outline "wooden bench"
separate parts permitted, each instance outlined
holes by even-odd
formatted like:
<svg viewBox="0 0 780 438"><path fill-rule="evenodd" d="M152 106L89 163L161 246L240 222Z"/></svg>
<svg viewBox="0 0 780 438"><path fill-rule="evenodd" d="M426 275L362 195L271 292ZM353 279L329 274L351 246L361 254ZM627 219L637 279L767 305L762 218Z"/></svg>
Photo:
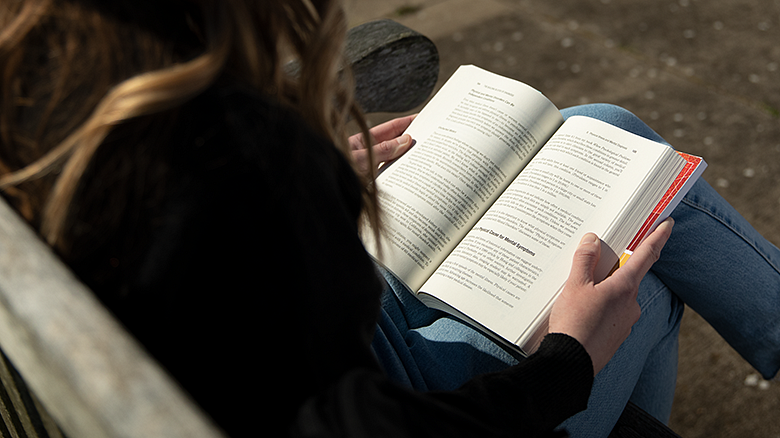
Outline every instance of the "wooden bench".
<svg viewBox="0 0 780 438"><path fill-rule="evenodd" d="M94 296L69 270L5 202L0 198L0 418L0 434L4 437L220 437L225 436L109 313ZM402 112L412 110L431 94L438 75L438 54L431 40L394 22L384 20L350 30L347 54L358 84L356 97L367 112ZM628 405L612 437L675 436L645 413Z"/></svg>

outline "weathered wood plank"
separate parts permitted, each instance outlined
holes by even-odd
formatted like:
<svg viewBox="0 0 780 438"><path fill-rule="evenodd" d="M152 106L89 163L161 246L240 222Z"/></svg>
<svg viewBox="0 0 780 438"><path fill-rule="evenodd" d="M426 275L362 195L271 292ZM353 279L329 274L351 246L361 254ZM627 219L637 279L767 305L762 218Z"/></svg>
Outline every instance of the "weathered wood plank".
<svg viewBox="0 0 780 438"><path fill-rule="evenodd" d="M3 426L0 436L7 437L46 438L63 438L62 434L58 427L37 400L34 395L30 393L23 379L8 361L6 356L0 352L0 410L2 414Z"/></svg>
<svg viewBox="0 0 780 438"><path fill-rule="evenodd" d="M365 113L384 112L405 112L413 109L424 102L431 94L438 78L439 68L439 59L437 47L429 38L391 20L377 20L357 26L348 32L345 48L345 58L352 71L355 82L355 99ZM293 76L299 75L300 65L294 60L286 66L287 73Z"/></svg>
<svg viewBox="0 0 780 438"><path fill-rule="evenodd" d="M216 437L222 434L201 411L126 332L88 290L75 277L4 201L0 200L0 346L31 389L66 434L73 437Z"/></svg>
<svg viewBox="0 0 780 438"><path fill-rule="evenodd" d="M435 44L428 38L391 20L379 20L357 26L349 31L345 51L346 56L355 78L356 88L355 97L365 112L403 112L411 110L425 101L431 94L438 78L439 68L439 57Z"/></svg>

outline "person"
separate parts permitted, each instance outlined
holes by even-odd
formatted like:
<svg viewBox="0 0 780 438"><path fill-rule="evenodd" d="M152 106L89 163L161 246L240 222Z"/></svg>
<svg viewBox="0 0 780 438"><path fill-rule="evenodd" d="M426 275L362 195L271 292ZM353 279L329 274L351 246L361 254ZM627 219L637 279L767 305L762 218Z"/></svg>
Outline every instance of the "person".
<svg viewBox="0 0 780 438"><path fill-rule="evenodd" d="M388 273L379 271L364 249L359 231L366 220L379 230L380 208L372 182L377 164L400 156L413 142L402 133L412 117L401 118L369 130L350 93L349 74L338 74L346 25L340 5L334 0L118 0L110 3L93 0L1 0L0 63L4 69L0 107L0 186L7 201L32 225L70 267L228 435L315 436L539 436L605 434L629 398L662 417L673 377L675 343L683 301L695 306L766 377L778 372L779 356L777 252L703 182L697 185L671 220L658 228L619 271L603 282L594 285L591 271L599 254L592 235L584 235L562 298L556 303L548 334L538 352L526 358L513 357L469 326L420 306ZM614 107L582 107L565 113L591 112L608 121L652 137L645 125ZM302 64L299 77L287 77L283 65L291 58ZM351 117L363 133L349 138L346 123Z"/></svg>

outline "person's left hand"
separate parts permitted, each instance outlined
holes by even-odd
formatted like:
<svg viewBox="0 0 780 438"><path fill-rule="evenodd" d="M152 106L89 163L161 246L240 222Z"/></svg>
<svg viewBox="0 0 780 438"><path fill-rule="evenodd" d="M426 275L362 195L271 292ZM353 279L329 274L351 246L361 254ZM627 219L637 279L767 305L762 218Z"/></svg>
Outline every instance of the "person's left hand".
<svg viewBox="0 0 780 438"><path fill-rule="evenodd" d="M405 153L411 146L413 142L411 136L407 134L401 135L407 128L416 116L416 114L394 119L371 128L369 131L375 143L372 147L373 153L373 163L369 163L368 149L364 143L362 134L356 134L349 137L349 141L352 151L353 157L361 172L367 172L372 165L375 168L384 163L396 159Z"/></svg>

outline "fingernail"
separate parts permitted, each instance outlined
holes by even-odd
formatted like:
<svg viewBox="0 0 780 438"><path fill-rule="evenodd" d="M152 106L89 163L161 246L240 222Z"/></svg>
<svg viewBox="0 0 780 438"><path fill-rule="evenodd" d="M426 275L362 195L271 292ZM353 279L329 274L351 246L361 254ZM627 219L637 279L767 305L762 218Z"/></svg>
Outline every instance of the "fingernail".
<svg viewBox="0 0 780 438"><path fill-rule="evenodd" d="M409 134L405 134L398 138L398 147L403 147L407 145L411 141L411 137Z"/></svg>
<svg viewBox="0 0 780 438"><path fill-rule="evenodd" d="M598 242L599 240L597 236L595 234L591 233L586 233L581 240L580 245L594 244Z"/></svg>
<svg viewBox="0 0 780 438"><path fill-rule="evenodd" d="M659 227L667 227L671 229L674 226L675 222L673 218L669 217L668 218L664 220L660 225L659 223Z"/></svg>

